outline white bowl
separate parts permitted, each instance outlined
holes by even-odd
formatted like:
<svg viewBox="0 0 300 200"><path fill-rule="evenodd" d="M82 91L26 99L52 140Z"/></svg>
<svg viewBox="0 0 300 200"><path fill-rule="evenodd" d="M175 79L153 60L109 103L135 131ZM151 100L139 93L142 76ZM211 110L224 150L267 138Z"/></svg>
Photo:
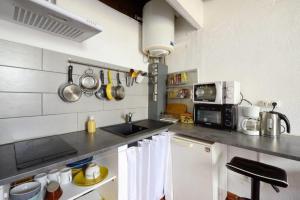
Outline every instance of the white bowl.
<svg viewBox="0 0 300 200"><path fill-rule="evenodd" d="M27 200L35 196L39 193L41 188L41 184L38 182L27 182L29 183L24 183L17 186L10 190L10 199L15 200Z"/></svg>

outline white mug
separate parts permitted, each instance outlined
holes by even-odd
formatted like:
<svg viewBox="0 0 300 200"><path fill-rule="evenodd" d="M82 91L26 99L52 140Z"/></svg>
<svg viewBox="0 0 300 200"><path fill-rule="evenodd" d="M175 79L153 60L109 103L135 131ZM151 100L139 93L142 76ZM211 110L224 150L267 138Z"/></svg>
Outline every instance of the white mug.
<svg viewBox="0 0 300 200"><path fill-rule="evenodd" d="M88 165L85 171L85 178L88 179L97 179L100 175L100 168L97 164L93 163L92 163Z"/></svg>
<svg viewBox="0 0 300 200"><path fill-rule="evenodd" d="M45 194L46 190L46 185L47 187L48 181L47 175L46 173L43 173L39 174L35 176L34 175L34 180L40 183L41 183L41 188L42 194Z"/></svg>
<svg viewBox="0 0 300 200"><path fill-rule="evenodd" d="M58 182L59 184L60 182L60 173L58 169L55 169L51 170L48 174L48 180L49 182L54 181Z"/></svg>
<svg viewBox="0 0 300 200"><path fill-rule="evenodd" d="M65 167L67 168L63 168L61 171L60 169L60 183L63 184L67 184L72 182L72 172L71 168Z"/></svg>

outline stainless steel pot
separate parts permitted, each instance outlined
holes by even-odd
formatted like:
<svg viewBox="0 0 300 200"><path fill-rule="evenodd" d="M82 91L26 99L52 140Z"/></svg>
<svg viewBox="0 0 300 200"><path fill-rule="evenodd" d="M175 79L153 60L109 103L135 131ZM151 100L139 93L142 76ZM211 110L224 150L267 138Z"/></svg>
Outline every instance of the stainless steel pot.
<svg viewBox="0 0 300 200"><path fill-rule="evenodd" d="M66 102L75 102L79 100L81 98L82 92L79 86L73 83L72 73L73 69L72 65L71 64L68 68L68 82L64 84L59 87L58 93L61 99Z"/></svg>
<svg viewBox="0 0 300 200"><path fill-rule="evenodd" d="M283 131L281 131L282 124L281 123L282 119L284 121L286 125L286 132L289 133L290 133L290 123L287 117L283 114L278 112L271 111L269 112L260 112L260 134L263 136L273 137L277 137L280 136L281 133L285 132L285 130Z"/></svg>

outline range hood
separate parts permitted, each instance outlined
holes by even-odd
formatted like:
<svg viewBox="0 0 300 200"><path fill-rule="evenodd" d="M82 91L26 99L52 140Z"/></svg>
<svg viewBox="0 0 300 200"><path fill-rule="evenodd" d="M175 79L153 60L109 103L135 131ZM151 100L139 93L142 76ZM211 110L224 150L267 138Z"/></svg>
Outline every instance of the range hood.
<svg viewBox="0 0 300 200"><path fill-rule="evenodd" d="M0 0L0 18L12 22L22 25L45 32L68 39L79 42L81 42L101 32L103 30L91 20L84 19L69 12L55 5L56 4L45 0Z"/></svg>

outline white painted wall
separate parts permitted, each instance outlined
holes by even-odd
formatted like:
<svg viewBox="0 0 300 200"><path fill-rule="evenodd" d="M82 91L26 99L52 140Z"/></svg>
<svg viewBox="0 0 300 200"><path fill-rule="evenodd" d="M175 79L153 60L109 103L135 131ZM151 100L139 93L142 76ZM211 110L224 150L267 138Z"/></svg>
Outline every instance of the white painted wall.
<svg viewBox="0 0 300 200"><path fill-rule="evenodd" d="M200 29L202 26L203 28L203 1L201 0L166 0L176 11L188 21L191 25L197 29Z"/></svg>
<svg viewBox="0 0 300 200"><path fill-rule="evenodd" d="M180 34L176 33L176 41L178 45L175 49L173 60L167 59L167 63L170 70L178 71L188 69L192 66L199 66L199 77L201 81L222 80L236 80L241 82L241 88L246 98L254 102L261 100L279 100L281 103L279 110L287 115L291 122L292 134L300 135L299 110L300 112L300 96L299 92L300 74L300 1L296 0L291 0L287 1L281 0L213 0L204 2L204 27L201 31L196 31L179 24L176 28ZM179 58L180 52L184 55ZM186 43L191 44L182 47Z"/></svg>
<svg viewBox="0 0 300 200"><path fill-rule="evenodd" d="M175 50L171 54L166 57L166 62L169 66L168 71L169 73L187 70L197 69L200 68L201 60L201 52L198 50L202 47L201 42L202 35L200 34L201 30L197 31L182 18L176 18L175 25Z"/></svg>
<svg viewBox="0 0 300 200"><path fill-rule="evenodd" d="M0 21L0 39L8 40L43 48L74 55L129 68L134 68L147 71L147 63L144 62L142 54L140 50L140 35L141 27L138 22L126 16L96 0L57 0L57 4L63 8L83 17L94 20L97 23L103 27L103 32L82 43L79 43L64 39L11 23L1 20Z"/></svg>

